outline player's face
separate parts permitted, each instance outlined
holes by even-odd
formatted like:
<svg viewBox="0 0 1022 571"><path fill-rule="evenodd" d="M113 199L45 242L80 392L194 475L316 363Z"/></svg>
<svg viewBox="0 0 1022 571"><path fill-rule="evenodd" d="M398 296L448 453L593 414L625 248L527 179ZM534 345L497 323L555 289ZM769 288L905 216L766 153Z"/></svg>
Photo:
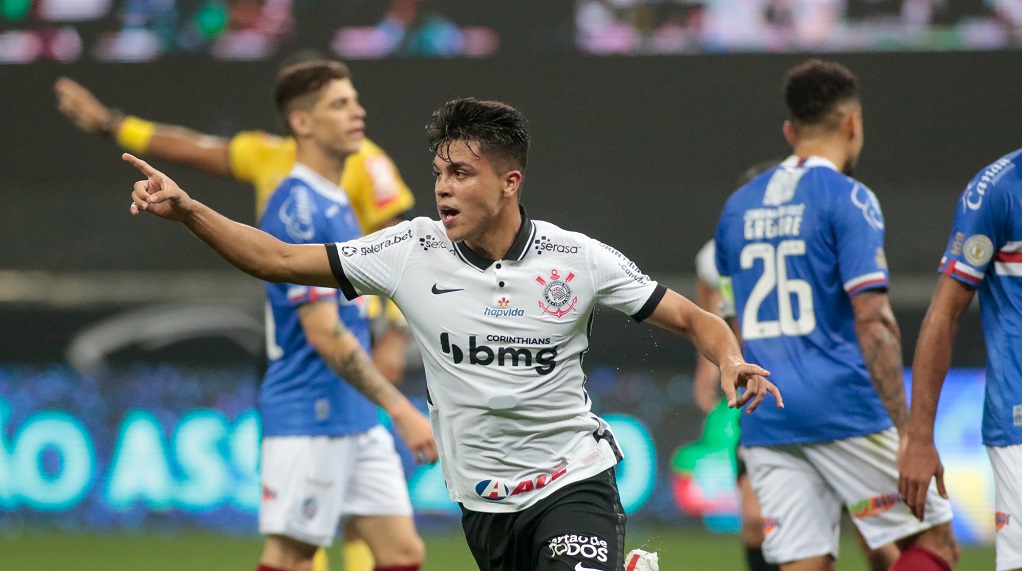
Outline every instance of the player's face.
<svg viewBox="0 0 1022 571"><path fill-rule="evenodd" d="M448 236L453 241L479 241L493 227L495 222L509 206L518 207L513 194L508 188L508 175L517 172L499 173L497 168L479 152L479 143L472 143L471 147L461 140L450 143L449 147L441 147L433 161L433 168L435 176L435 195L440 219L444 225Z"/></svg>
<svg viewBox="0 0 1022 571"><path fill-rule="evenodd" d="M358 102L358 94L349 78L341 80L333 80L322 88L320 95L310 112L311 137L327 151L341 155L346 155L358 152L364 139L365 121L366 111Z"/></svg>

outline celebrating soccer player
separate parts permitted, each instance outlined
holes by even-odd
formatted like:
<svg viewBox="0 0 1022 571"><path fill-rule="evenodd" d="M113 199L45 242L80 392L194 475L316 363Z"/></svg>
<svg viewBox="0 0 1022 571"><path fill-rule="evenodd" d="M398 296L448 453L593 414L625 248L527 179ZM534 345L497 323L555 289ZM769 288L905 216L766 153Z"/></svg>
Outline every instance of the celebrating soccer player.
<svg viewBox="0 0 1022 571"><path fill-rule="evenodd" d="M623 457L608 424L591 412L580 359L588 348L589 326L598 303L689 337L699 350L721 369L721 384L730 405L756 409L769 392L782 407L779 390L765 378L767 370L743 361L738 343L724 321L650 279L620 252L593 239L529 217L518 202L530 141L524 118L515 108L496 102L463 99L447 103L434 113L428 132L434 153L435 195L440 221L417 218L359 240L320 246L286 244L252 228L230 221L187 195L170 178L130 154L123 157L147 177L134 185L131 210L181 222L235 266L261 279L339 288L349 299L365 293L387 294L401 307L424 354L431 418L449 494L464 509L463 524L468 544L481 570L538 571L569 568L619 571L623 565L624 517L616 486L613 466Z"/></svg>
<svg viewBox="0 0 1022 571"><path fill-rule="evenodd" d="M762 506L765 534L763 549L766 560L788 571L830 570L837 556L840 509L845 506L871 549L896 541L903 549L892 571L949 569L957 562L957 547L950 525L951 505L932 488L927 493L927 518L922 522L913 517L899 496L896 463L898 437L907 416L901 360L900 333L887 297L888 273L883 246L884 222L876 196L851 176L863 146L862 112L855 75L838 63L810 60L788 71L783 92L791 115L783 129L794 155L737 190L726 203L716 231L717 261L727 305L732 304L746 357L769 368L786 398L786 407L742 418L741 438L751 482Z"/></svg>
<svg viewBox="0 0 1022 571"><path fill-rule="evenodd" d="M926 493L935 477L937 487L944 493L943 468L933 440L934 424L941 389L950 365L952 345L961 318L979 288L982 327L988 351L982 433L994 472L996 521L996 571L1022 570L1022 446L1022 318L1022 169L1022 150L1016 150L980 171L965 189L956 208L951 234L939 270L941 274L919 335L913 362L912 406L899 457L900 490L915 516L924 519L931 508L926 502Z"/></svg>

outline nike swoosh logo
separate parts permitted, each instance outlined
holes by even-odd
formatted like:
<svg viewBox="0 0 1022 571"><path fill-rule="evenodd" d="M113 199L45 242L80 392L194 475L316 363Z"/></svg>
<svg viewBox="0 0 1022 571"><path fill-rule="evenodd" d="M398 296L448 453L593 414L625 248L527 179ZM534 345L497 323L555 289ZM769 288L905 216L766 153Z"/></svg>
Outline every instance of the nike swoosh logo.
<svg viewBox="0 0 1022 571"><path fill-rule="evenodd" d="M575 571L601 571L596 569L588 567L583 566L581 562L577 562L575 567Z"/></svg>
<svg viewBox="0 0 1022 571"><path fill-rule="evenodd" d="M437 284L432 285L432 293L437 295L455 292L459 291L463 291L463 288L451 289L442 289L438 288Z"/></svg>

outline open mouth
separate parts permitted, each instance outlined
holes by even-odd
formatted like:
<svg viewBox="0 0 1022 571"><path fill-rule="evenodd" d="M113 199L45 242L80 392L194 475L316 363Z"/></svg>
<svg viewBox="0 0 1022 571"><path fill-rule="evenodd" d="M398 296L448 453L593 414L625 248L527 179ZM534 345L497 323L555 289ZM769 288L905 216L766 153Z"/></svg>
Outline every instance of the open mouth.
<svg viewBox="0 0 1022 571"><path fill-rule="evenodd" d="M440 216L441 221L447 226L453 222L460 212L456 209L452 208L448 206L438 206L438 212Z"/></svg>

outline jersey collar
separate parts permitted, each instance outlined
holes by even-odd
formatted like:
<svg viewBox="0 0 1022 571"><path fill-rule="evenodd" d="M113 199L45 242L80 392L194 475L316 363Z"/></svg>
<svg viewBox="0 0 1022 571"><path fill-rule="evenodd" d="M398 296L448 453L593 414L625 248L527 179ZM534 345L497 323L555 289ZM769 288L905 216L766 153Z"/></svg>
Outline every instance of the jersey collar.
<svg viewBox="0 0 1022 571"><path fill-rule="evenodd" d="M327 179L304 164L299 163L295 163L289 175L302 180L315 192L335 202L346 204L348 203L347 195L337 183Z"/></svg>
<svg viewBox="0 0 1022 571"><path fill-rule="evenodd" d="M840 172L834 163L825 158L813 155L803 158L793 155L782 162L781 165L788 168L797 168L825 167Z"/></svg>
<svg viewBox="0 0 1022 571"><path fill-rule="evenodd" d="M522 219L522 223L514 242L512 246L502 259L512 261L519 261L524 258L528 251L536 232L534 223L528 216L524 206L518 204ZM480 271L484 271L496 261L476 252L463 242L454 243L455 252L462 260Z"/></svg>

